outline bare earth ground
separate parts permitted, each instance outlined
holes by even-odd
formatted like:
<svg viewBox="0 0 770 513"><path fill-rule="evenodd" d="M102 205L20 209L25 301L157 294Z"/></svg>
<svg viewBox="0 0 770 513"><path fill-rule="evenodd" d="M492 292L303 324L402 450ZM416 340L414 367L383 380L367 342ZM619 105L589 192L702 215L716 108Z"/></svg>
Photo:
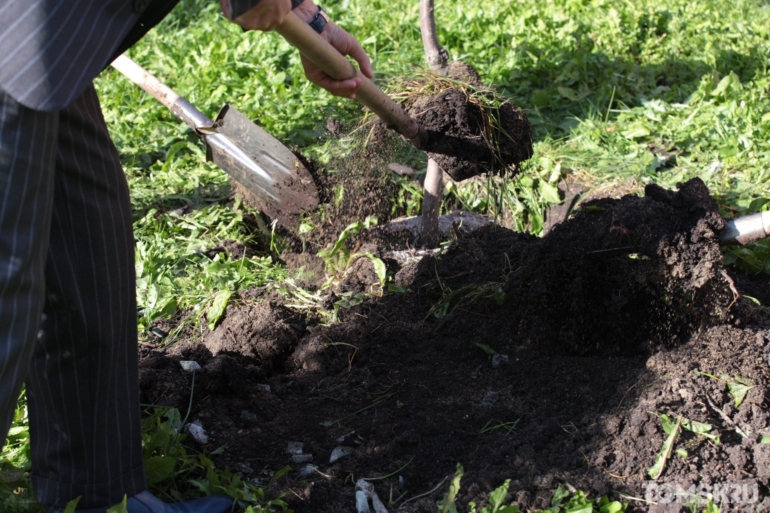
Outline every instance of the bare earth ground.
<svg viewBox="0 0 770 513"><path fill-rule="evenodd" d="M388 261L402 292L390 292L339 312L339 322L324 327L317 314L290 309L275 292L252 290L228 308L225 320L202 340L188 340L164 352L144 345L141 366L142 402L187 408L193 380L180 369L179 360L194 359L204 367L196 375L192 414L210 433L209 449L227 446L215 462L265 483L271 473L291 464L293 470L274 484L269 494L282 494L297 513L355 512L354 486L356 479L389 476L372 482L383 501L403 497L390 511L433 513L450 480L425 497L461 463L466 471L458 502L481 502L506 479L512 478L510 499L527 508L546 507L557 485L565 483L594 495L620 492L662 503L631 502L634 511L687 511L684 504L665 504L665 487L743 486L740 497L731 487L725 511L770 511L770 504L760 504L770 493L770 444L759 441L770 432L770 310L735 294L731 287L770 305L770 280L766 277L733 276L725 273L715 233L724 223L703 183L695 179L673 192L650 186L645 196L595 200L541 239L491 226L461 237L443 254L401 267ZM663 431L659 414L711 424L720 444L684 429L676 440L662 476L654 483L647 474L668 435ZM344 290L362 290L372 283L373 273L363 259ZM315 257L294 255L285 259L294 271L321 272ZM727 386L737 375L754 383L738 407ZM350 454L330 464L330 456L336 447L349 447ZM290 442L302 442L301 455L286 452ZM326 294L327 309L342 297ZM721 381L696 372L727 378Z"/></svg>

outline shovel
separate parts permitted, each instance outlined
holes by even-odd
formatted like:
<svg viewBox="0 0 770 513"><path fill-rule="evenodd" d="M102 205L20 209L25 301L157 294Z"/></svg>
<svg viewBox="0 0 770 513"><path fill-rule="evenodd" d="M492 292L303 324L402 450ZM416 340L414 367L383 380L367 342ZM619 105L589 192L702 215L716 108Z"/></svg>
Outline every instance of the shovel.
<svg viewBox="0 0 770 513"><path fill-rule="evenodd" d="M208 161L212 161L257 197L259 209L288 228L293 216L315 208L318 204L318 193L314 182L309 172L294 154L280 142L228 104L224 106L213 121L139 65L125 55L121 55L112 62L113 67L158 100L195 131L206 143Z"/></svg>
<svg viewBox="0 0 770 513"><path fill-rule="evenodd" d="M727 220L725 227L720 230L717 234L720 245L748 245L770 236L770 211L766 211ZM633 246L620 247L590 251L585 254L597 258L618 256L633 253L637 251L637 247Z"/></svg>

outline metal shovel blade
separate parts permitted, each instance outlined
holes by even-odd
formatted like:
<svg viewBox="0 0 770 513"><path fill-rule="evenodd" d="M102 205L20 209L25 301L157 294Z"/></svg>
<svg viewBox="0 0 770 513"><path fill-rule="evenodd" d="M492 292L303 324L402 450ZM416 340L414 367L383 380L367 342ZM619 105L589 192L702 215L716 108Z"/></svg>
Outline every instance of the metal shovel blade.
<svg viewBox="0 0 770 513"><path fill-rule="evenodd" d="M227 104L222 108L215 123L198 110L193 105L125 55L120 55L112 62L112 66L159 101L199 134L206 142L208 159L214 162L250 192L261 210L286 227L290 227L296 215L315 208L318 204L317 189L309 172L291 151L265 131Z"/></svg>
<svg viewBox="0 0 770 513"><path fill-rule="evenodd" d="M218 114L211 131L204 134L210 159L229 174L257 197L261 204L262 210L272 218L282 221L286 218L315 208L318 204L317 189L310 173L294 154L280 142L230 105L225 105Z"/></svg>

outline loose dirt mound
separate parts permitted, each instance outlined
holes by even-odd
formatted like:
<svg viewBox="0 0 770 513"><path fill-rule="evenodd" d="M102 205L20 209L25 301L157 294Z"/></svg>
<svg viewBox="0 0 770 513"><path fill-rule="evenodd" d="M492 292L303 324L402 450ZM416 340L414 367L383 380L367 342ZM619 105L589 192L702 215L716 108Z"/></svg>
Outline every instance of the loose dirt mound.
<svg viewBox="0 0 770 513"><path fill-rule="evenodd" d="M721 320L734 299L721 266L722 258L716 234L725 224L702 181L696 179L683 185L678 192L666 191L655 185L647 186L645 197L628 196L619 201L606 199L590 202L568 223L557 225L542 242L523 247L511 264L511 274L505 289L514 306L512 310L519 336L567 348L574 353L632 354L649 350L649 344L678 344L695 331Z"/></svg>
<svg viewBox="0 0 770 513"><path fill-rule="evenodd" d="M402 268L394 278L403 291L359 302L353 294L328 298L326 308L337 302L338 323L322 326L314 316L302 316L279 305L229 306L226 319L209 338L221 341L217 355L202 345L180 345L171 353L146 352L141 367L143 402L162 401L186 409L191 379L178 371L178 359L196 359L203 367L194 385L204 389L192 411L209 431L212 447L228 446L217 462L265 483L269 473L290 464L295 470L274 484L269 494L283 494L297 513L354 511L354 481L385 476L373 482L382 499L399 499L389 511L434 513L458 461L467 469L459 500L484 504L491 490L511 478L510 498L525 507L545 507L558 484L565 483L597 495L617 491L665 503L667 486L709 491L739 484L746 495L731 495L723 511L767 511L758 502L768 495L770 444L759 443L770 434L768 354L770 350L770 316L767 309L733 296L714 234L724 223L702 182L695 179L674 192L648 186L645 196L593 201L542 239L490 226L460 238L445 253ZM646 475L667 437L660 420L662 415L711 424L708 434L721 437L719 442L684 430L676 440L661 478L654 482ZM754 297L770 297L766 283L741 276L737 286L754 286ZM739 379L749 389L739 406L731 393ZM680 511L640 502L632 503L636 511ZM303 442L302 459L287 451L289 442ZM332 463L330 457L338 446L349 448L347 456ZM263 338L272 332L279 349Z"/></svg>

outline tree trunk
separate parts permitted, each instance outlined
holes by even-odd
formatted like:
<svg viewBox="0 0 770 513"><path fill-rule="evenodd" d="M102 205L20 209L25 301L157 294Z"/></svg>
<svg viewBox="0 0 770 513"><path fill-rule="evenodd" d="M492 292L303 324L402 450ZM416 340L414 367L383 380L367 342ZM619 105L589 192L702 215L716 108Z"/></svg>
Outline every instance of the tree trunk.
<svg viewBox="0 0 770 513"><path fill-rule="evenodd" d="M441 238L441 234L439 223L440 208L443 195L443 173L440 167L433 159L429 159L427 170L424 182L424 195L421 214L421 233L419 239L419 243L422 247L431 248L437 247Z"/></svg>
<svg viewBox="0 0 770 513"><path fill-rule="evenodd" d="M421 246L429 248L437 247L441 238L439 223L440 208L443 195L443 171L433 159L429 159L424 184L424 195L421 216L422 221L419 242ZM420 21L421 33L426 57L430 70L445 76L448 70L449 53L438 43L434 13L434 0L420 0Z"/></svg>
<svg viewBox="0 0 770 513"><path fill-rule="evenodd" d="M447 75L449 56L447 51L439 44L436 32L436 27L434 15L434 0L420 0L420 23L422 39L428 65L431 70L442 75Z"/></svg>

